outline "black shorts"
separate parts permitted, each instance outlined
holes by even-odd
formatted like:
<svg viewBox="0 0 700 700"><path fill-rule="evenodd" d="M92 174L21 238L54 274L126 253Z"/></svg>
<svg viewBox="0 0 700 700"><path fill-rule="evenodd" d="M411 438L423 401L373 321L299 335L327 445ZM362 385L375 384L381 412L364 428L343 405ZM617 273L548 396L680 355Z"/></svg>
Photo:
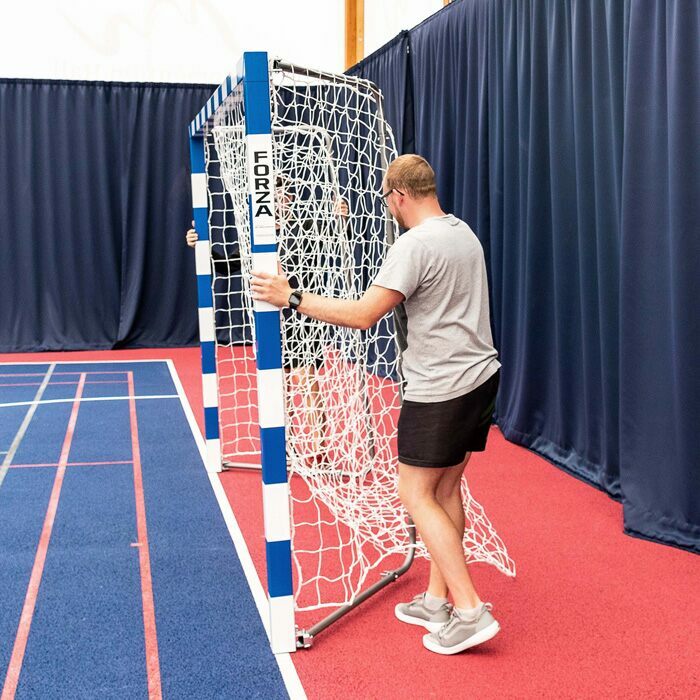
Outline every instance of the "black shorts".
<svg viewBox="0 0 700 700"><path fill-rule="evenodd" d="M495 405L500 373L498 370L492 377L469 393L453 399L432 403L404 401L402 406L398 424L398 453L400 462L414 466L444 468L460 464L468 452L484 451Z"/></svg>

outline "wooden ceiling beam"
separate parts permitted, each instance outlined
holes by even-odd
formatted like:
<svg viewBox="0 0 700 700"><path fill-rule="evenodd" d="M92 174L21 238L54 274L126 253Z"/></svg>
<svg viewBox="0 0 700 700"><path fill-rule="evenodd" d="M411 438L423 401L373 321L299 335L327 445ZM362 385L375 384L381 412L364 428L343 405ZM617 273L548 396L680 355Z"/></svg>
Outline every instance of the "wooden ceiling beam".
<svg viewBox="0 0 700 700"><path fill-rule="evenodd" d="M345 0L345 63L346 69L355 64L364 58L364 0Z"/></svg>

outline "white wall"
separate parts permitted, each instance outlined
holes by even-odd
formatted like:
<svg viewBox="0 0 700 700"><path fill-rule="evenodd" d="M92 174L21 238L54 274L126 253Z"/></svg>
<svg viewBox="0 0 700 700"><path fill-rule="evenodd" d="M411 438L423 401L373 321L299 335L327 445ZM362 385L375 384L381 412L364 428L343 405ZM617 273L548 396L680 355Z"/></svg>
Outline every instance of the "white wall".
<svg viewBox="0 0 700 700"><path fill-rule="evenodd" d="M218 83L233 69L243 50L264 50L299 64L339 72L344 69L344 0L155 0L0 0L0 77L53 78L99 80L193 82ZM370 53L403 29L409 28L442 6L442 0L365 0L365 49Z"/></svg>
<svg viewBox="0 0 700 700"><path fill-rule="evenodd" d="M443 0L365 0L365 55L369 55L404 29L410 29L427 17L441 9L444 5Z"/></svg>

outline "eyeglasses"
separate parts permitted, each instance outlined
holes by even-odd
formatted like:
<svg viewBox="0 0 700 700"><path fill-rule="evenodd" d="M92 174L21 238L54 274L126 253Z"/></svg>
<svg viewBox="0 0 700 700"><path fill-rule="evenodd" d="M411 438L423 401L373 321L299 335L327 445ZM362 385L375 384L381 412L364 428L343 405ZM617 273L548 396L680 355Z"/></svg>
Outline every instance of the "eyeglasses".
<svg viewBox="0 0 700 700"><path fill-rule="evenodd" d="M405 193L404 193L399 190L395 188L393 188L388 191L380 196L380 198L385 205L388 206L387 200L388 196L394 192L395 192L400 195L404 196Z"/></svg>

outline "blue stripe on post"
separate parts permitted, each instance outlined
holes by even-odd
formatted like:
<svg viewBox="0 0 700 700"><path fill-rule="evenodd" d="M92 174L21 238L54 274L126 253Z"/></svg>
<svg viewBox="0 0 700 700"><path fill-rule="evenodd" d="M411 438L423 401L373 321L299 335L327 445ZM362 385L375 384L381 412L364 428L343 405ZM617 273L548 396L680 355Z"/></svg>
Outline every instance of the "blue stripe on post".
<svg viewBox="0 0 700 700"><path fill-rule="evenodd" d="M277 244L264 244L262 245L254 245L250 248L252 253L258 253L277 252Z"/></svg>
<svg viewBox="0 0 700 700"><path fill-rule="evenodd" d="M191 170L192 174L205 173L205 165L204 142L203 138L198 137L190 139L190 148Z"/></svg>
<svg viewBox="0 0 700 700"><path fill-rule="evenodd" d="M205 439L215 439L219 438L218 407L204 407L205 429Z"/></svg>
<svg viewBox="0 0 700 700"><path fill-rule="evenodd" d="M201 347L202 365L202 370L203 374L212 374L216 372L216 358L215 345L214 341L206 341L200 343Z"/></svg>
<svg viewBox="0 0 700 700"><path fill-rule="evenodd" d="M268 590L270 597L277 597L293 595L291 555L291 543L288 539L274 542L266 542L267 575L268 581Z"/></svg>
<svg viewBox="0 0 700 700"><path fill-rule="evenodd" d="M208 216L207 209L203 207L194 210L193 215L195 226L198 236L198 240L209 240L208 223Z"/></svg>
<svg viewBox="0 0 700 700"><path fill-rule="evenodd" d="M267 54L263 52L245 52L243 60L244 77L245 81L244 100L246 115L246 134L271 134L269 85L267 59Z"/></svg>
<svg viewBox="0 0 700 700"><path fill-rule="evenodd" d="M246 81L268 82L268 64L266 52L257 51L255 52L245 52L243 57L244 63L245 77Z"/></svg>
<svg viewBox="0 0 700 700"><path fill-rule="evenodd" d="M211 285L211 279L210 275L205 274L203 275L197 275L198 303L199 308L209 308L213 307L213 299Z"/></svg>
<svg viewBox="0 0 700 700"><path fill-rule="evenodd" d="M269 87L267 81L261 82L246 83L245 104L247 121L246 119L247 134L269 134L271 130L269 100Z"/></svg>
<svg viewBox="0 0 700 700"><path fill-rule="evenodd" d="M285 426L279 427L267 428L260 428L261 440L262 472L263 484L278 484L287 482L286 454L285 437Z"/></svg>
<svg viewBox="0 0 700 700"><path fill-rule="evenodd" d="M256 327L257 359L257 366L259 370L278 369L282 367L280 333L280 315L278 311L255 311L254 315Z"/></svg>

